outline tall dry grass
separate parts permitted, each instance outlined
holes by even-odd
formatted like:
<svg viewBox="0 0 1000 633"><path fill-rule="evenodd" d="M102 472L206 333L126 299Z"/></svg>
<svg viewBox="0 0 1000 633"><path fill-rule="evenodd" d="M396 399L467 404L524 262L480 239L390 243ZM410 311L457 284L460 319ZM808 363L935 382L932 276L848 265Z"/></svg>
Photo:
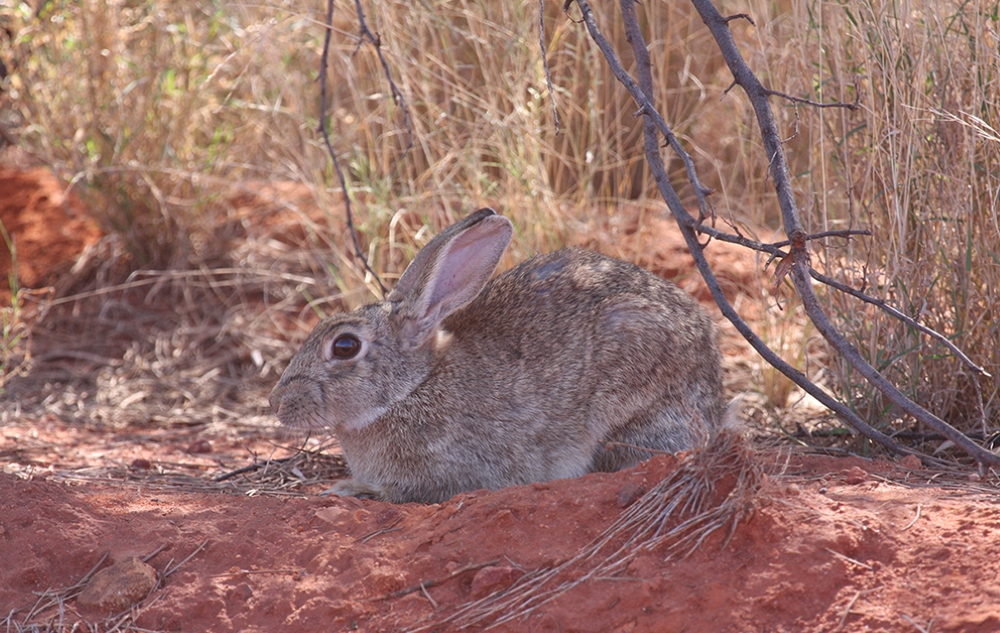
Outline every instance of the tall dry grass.
<svg viewBox="0 0 1000 633"><path fill-rule="evenodd" d="M751 14L758 24L730 23L745 55L769 87L816 100L853 101L859 85L862 111L818 110L774 99L804 220L810 229L871 228L874 238L817 243L815 265L899 307L945 333L995 376L1000 374L995 294L1000 276L998 213L998 75L997 4L929 0L878 3L867 0L751 0L724 8ZM339 217L341 195L317 136L317 74L325 3L85 0L47 3L37 12L26 4L4 4L2 22L15 33L15 72L7 82L23 119L22 146L99 200L106 225L129 236L135 266L154 269L189 266L200 245L188 237L214 216L219 194L227 183L248 179L307 183L318 205ZM412 116L413 146L408 152L401 107L394 103L372 47L358 44L353 3L337 2L331 64L331 128L358 207L360 233L376 268L396 274L425 237L416 233L423 222L437 229L474 207L490 203L513 218L518 231L512 260L560 245L625 202L653 196L653 185L644 166L634 108L579 24L562 13L561 2L546 2L547 51L562 131L556 135L538 47L536 3L471 0L420 2L389 0L363 3ZM780 233L777 210L752 113L742 93L725 91L732 80L704 25L685 3L654 0L639 6L658 79L656 101L680 138L688 144L721 217L766 240ZM930 341L848 298L829 292L827 305L861 349L911 395L963 429L976 427L975 399L968 372ZM350 261L349 242L331 223L311 225L310 245L324 249L331 263L312 263L324 297L363 292L370 283ZM834 362L818 373L833 377L862 416L884 427L898 417L847 368ZM632 62L614 3L598 3L599 20L629 68ZM998 426L996 379L981 384L990 428ZM679 163L667 154L674 183L690 199Z"/></svg>
<svg viewBox="0 0 1000 633"><path fill-rule="evenodd" d="M793 164L799 173L800 200L814 229L870 227L875 237L822 251L827 268L948 337L994 376L980 379L983 410L971 372L937 343L876 311L836 292L826 292L830 308L870 361L910 396L957 427L974 432L995 430L1000 423L1000 324L997 320L1000 230L1000 50L997 2L797 2L773 33L796 48L802 71L797 88L793 77L782 76L783 90L829 100L853 100L855 76L860 80L862 112L857 116L840 111L811 111L800 120L800 128L813 131L802 140L813 148L792 141ZM900 415L842 362L832 367L840 384L862 416L883 426L897 419Z"/></svg>

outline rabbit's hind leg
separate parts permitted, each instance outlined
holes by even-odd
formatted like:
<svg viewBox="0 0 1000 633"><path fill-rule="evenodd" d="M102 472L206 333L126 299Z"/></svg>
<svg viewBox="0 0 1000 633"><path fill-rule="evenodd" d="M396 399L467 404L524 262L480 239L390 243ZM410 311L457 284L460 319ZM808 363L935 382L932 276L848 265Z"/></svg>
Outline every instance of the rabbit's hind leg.
<svg viewBox="0 0 1000 633"><path fill-rule="evenodd" d="M625 424L613 428L595 448L591 471L612 472L633 466L658 454L678 452L691 449L702 444L705 440L704 423L698 420L698 414L694 412L682 412L675 409L660 409L652 411L645 411L635 415Z"/></svg>

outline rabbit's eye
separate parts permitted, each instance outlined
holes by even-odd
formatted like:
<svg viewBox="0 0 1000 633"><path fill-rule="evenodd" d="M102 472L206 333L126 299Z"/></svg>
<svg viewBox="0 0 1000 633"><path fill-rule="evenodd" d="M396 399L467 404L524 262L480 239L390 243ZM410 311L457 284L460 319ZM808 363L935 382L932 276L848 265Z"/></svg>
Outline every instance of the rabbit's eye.
<svg viewBox="0 0 1000 633"><path fill-rule="evenodd" d="M336 338L331 345L332 356L339 359L349 359L355 357L360 351L362 346L360 341L354 334L344 334Z"/></svg>

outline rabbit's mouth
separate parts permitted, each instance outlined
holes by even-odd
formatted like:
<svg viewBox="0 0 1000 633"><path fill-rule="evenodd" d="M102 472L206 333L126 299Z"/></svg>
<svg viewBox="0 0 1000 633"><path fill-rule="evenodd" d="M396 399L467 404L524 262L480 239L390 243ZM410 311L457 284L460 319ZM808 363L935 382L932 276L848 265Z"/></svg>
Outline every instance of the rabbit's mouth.
<svg viewBox="0 0 1000 633"><path fill-rule="evenodd" d="M386 407L381 407L368 410L350 417L340 417L336 419L331 423L328 417L325 421L324 427L332 430L340 434L345 433L358 432L370 426L389 409Z"/></svg>
<svg viewBox="0 0 1000 633"><path fill-rule="evenodd" d="M297 429L320 430L339 434L348 433L356 433L369 426L387 411L388 407L360 407L356 409L348 403L324 407L321 400L312 400L303 395L308 390L298 386L293 394L287 390L279 390L277 386L271 396L271 408L283 426ZM323 389L318 384L315 389L318 394ZM340 409L333 412L329 409Z"/></svg>

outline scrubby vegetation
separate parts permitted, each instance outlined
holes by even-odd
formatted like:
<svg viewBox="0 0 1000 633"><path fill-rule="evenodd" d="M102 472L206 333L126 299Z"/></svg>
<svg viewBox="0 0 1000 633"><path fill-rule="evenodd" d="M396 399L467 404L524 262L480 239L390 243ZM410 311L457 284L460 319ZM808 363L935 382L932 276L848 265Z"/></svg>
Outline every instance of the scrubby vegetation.
<svg viewBox="0 0 1000 633"><path fill-rule="evenodd" d="M0 23L7 32L5 101L28 161L50 166L81 193L117 242L106 245L104 264L61 290L64 296L160 274L162 301L202 309L213 300L223 306L213 318L185 317L160 333L166 343L123 343L119 354L155 357L148 366L178 361L162 348L227 350L220 375L234 383L261 374L262 358L289 356L301 331L282 319L332 302L352 305L375 287L354 260L342 220L342 194L318 135L318 64L326 3L86 0L2 5ZM828 308L873 363L913 398L967 433L989 433L1000 426L1000 324L997 320L1000 276L1000 53L998 4L948 1L786 0L770 3L751 0L723 10L749 13L757 23L731 22L744 56L771 89L815 101L860 102L861 110L821 109L774 98L799 202L809 231L867 227L873 237L814 243L814 267L892 304L947 336L994 376L977 387L967 370L939 345L850 297L825 289ZM518 230L511 261L558 246L629 204L656 199L642 155L640 126L633 103L618 85L573 12L558 2L545 2L546 49L560 126L554 122L539 48L537 4L484 1L426 2L393 1L362 3L411 116L411 140L372 45L360 43L353 3L335 4L329 125L355 201L360 236L375 269L392 279L425 239L418 231L426 223L437 229L477 206L492 205L513 219ZM721 221L765 241L781 239L779 218L755 121L701 21L684 2L648 1L640 9L660 87L656 102L694 157ZM907 428L881 397L802 332L796 306L767 292L769 269L749 292L765 303L760 326L771 342L880 428ZM304 219L308 231L290 251L264 239L221 253L227 237L245 235L222 194L245 182L303 182L325 217ZM601 4L602 27L629 60L615 3ZM754 384L776 406L789 401L789 386L765 371ZM248 296L269 306L266 318L240 310ZM315 275L315 285L286 278L303 270ZM666 152L677 183L682 183L683 167ZM178 399L193 398L190 385L178 387ZM278 325L282 336L262 334ZM286 300L291 288L302 301Z"/></svg>

